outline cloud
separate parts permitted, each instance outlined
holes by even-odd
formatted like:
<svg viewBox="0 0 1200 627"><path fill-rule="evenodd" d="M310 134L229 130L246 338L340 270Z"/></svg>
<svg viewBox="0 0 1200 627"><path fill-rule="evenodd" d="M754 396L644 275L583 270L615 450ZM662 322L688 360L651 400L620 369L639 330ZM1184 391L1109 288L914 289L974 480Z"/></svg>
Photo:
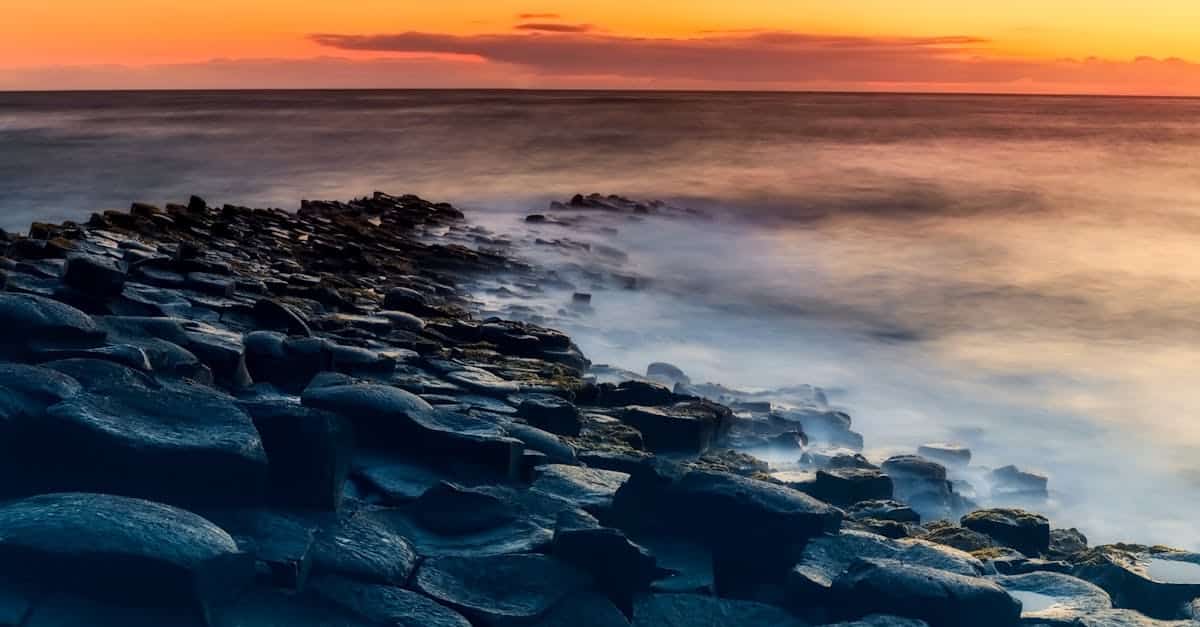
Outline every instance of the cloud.
<svg viewBox="0 0 1200 627"><path fill-rule="evenodd" d="M593 26L589 24L538 23L523 23L513 27L517 30L526 31L556 33L585 33L594 30Z"/></svg>
<svg viewBox="0 0 1200 627"><path fill-rule="evenodd" d="M554 32L461 35L421 32L365 35L351 34L313 34L310 39L323 46L344 50L384 53L428 53L469 55L492 63L510 65L547 78L612 77L625 80L739 86L748 88L836 84L894 88L961 88L1008 91L1093 91L1127 93L1157 92L1200 91L1200 65L1177 59L1138 58L1132 61L1089 59L1041 60L1000 56L988 50L989 40L966 35L935 37L866 37L760 30L702 34L692 38L643 38L560 29Z"/></svg>
<svg viewBox="0 0 1200 627"><path fill-rule="evenodd" d="M516 16L519 20L535 19L560 19L560 14L554 13L521 13Z"/></svg>

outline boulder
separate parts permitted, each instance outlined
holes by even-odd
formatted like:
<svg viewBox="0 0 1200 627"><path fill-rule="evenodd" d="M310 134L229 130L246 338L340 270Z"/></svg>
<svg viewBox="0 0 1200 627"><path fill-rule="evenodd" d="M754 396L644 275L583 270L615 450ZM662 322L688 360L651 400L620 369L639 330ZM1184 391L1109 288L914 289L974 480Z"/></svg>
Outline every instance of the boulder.
<svg viewBox="0 0 1200 627"><path fill-rule="evenodd" d="M85 490L155 499L177 504L214 504L255 503L261 501L268 471L261 440L249 417L228 397L207 387L183 383L158 383L138 372L111 362L95 360L71 360L49 364L83 383L85 391L49 407L41 419L28 424L13 440L18 450L7 462L22 468L22 485L12 486L16 493Z"/></svg>
<svg viewBox="0 0 1200 627"><path fill-rule="evenodd" d="M415 395L391 386L371 384L339 384L306 389L302 398L305 405L341 414L351 420L360 445L372 448L407 451L447 464L472 463L514 478L519 472L523 444L518 440L508 437L502 428L488 421L443 410L437 410Z"/></svg>
<svg viewBox="0 0 1200 627"><path fill-rule="evenodd" d="M797 488L825 502L841 506L847 506L863 501L891 500L893 490L892 479L877 470L853 468L838 468L817 471L812 483Z"/></svg>
<svg viewBox="0 0 1200 627"><path fill-rule="evenodd" d="M1076 625L1087 616L1112 609L1112 601L1108 594L1098 587L1085 581L1064 574L1047 572L1037 572L1027 574L991 577L992 580L1008 591L1010 595L1022 603L1022 624L1039 622L1051 625Z"/></svg>
<svg viewBox="0 0 1200 627"><path fill-rule="evenodd" d="M985 534L1001 545L1013 548L1030 557L1037 557L1048 552L1050 537L1049 521L1043 516L1018 509L1001 509L997 508L973 512L963 517L961 523L963 527Z"/></svg>
<svg viewBox="0 0 1200 627"><path fill-rule="evenodd" d="M485 626L505 625L520 621L532 622L545 615L558 603L572 594L586 589L589 583L588 578L577 570L552 557L526 554L470 558L462 557L444 557L425 560L418 569L413 584L418 591L461 612L474 621Z"/></svg>
<svg viewBox="0 0 1200 627"><path fill-rule="evenodd" d="M136 607L152 605L186 609L197 616L205 616L212 607L232 598L253 581L253 558L239 551L234 539L216 525L192 513L151 501L99 494L61 493L40 495L0 505L0 572L17 573L48 590L75 592Z"/></svg>
<svg viewBox="0 0 1200 627"><path fill-rule="evenodd" d="M649 378L674 388L676 384L690 385L691 381L681 368L669 363L661 362L655 362L648 365L646 375Z"/></svg>
<svg viewBox="0 0 1200 627"><path fill-rule="evenodd" d="M939 442L940 443L929 443L919 446L917 451L919 456L935 461L949 467L964 467L970 464L972 456L970 449L963 445Z"/></svg>
<svg viewBox="0 0 1200 627"><path fill-rule="evenodd" d="M127 268L123 261L101 256L75 253L68 255L63 274L63 282L82 293L95 298L104 298L118 294L122 291L126 280Z"/></svg>
<svg viewBox="0 0 1200 627"><path fill-rule="evenodd" d="M250 416L262 440L269 465L270 478L268 499L276 504L334 510L341 504L343 487L349 474L354 441L351 425L344 416L279 400L244 402L240 405Z"/></svg>
<svg viewBox="0 0 1200 627"><path fill-rule="evenodd" d="M725 437L732 425L732 416L728 409L705 401L682 403L666 407L630 406L620 414L622 420L639 431L648 450L660 453L676 453L703 454Z"/></svg>
<svg viewBox="0 0 1200 627"><path fill-rule="evenodd" d="M638 627L806 627L805 623L780 608L755 602L732 600L694 594L652 594L641 598L635 603L632 626Z"/></svg>
<svg viewBox="0 0 1200 627"><path fill-rule="evenodd" d="M609 599L595 592L582 592L571 595L560 601L547 613L534 622L530 627L629 627L629 620Z"/></svg>
<svg viewBox="0 0 1200 627"><path fill-rule="evenodd" d="M580 412L572 402L553 395L540 394L526 396L522 398L517 410L517 415L532 425L539 428L559 435L578 436L581 430L582 420Z"/></svg>
<svg viewBox="0 0 1200 627"><path fill-rule="evenodd" d="M928 526L929 531L922 536L925 540L969 552L979 551L995 547L996 543L991 537L971 529L947 523L936 523Z"/></svg>
<svg viewBox="0 0 1200 627"><path fill-rule="evenodd" d="M897 501L889 500L868 500L855 503L846 509L847 516L853 519L872 519L916 524L920 522L920 516L910 507Z"/></svg>
<svg viewBox="0 0 1200 627"><path fill-rule="evenodd" d="M314 575L341 575L368 582L398 586L405 586L417 563L418 556L408 539L401 535L389 524L384 510L366 510L340 519L317 533L313 547L313 566L312 571Z"/></svg>
<svg viewBox="0 0 1200 627"><path fill-rule="evenodd" d="M574 449L555 434L522 423L506 423L503 428L506 434L522 442L527 452L537 452L544 455L547 463L573 465L578 463L577 456Z"/></svg>
<svg viewBox="0 0 1200 627"><path fill-rule="evenodd" d="M373 625L392 627L470 627L470 623L460 614L420 594L393 586L365 583L338 576L331 575L314 578L305 589L312 596L357 616Z"/></svg>
<svg viewBox="0 0 1200 627"><path fill-rule="evenodd" d="M0 293L0 358L23 360L33 347L95 347L101 345L106 335L93 319L85 313L68 305L44 297L22 294Z"/></svg>
<svg viewBox="0 0 1200 627"><path fill-rule="evenodd" d="M1158 550L1141 547L1117 546L1097 547L1077 557L1073 575L1098 586L1108 593L1116 607L1136 610L1156 619L1169 620L1188 618L1189 604L1200 596L1200 554Z"/></svg>
<svg viewBox="0 0 1200 627"><path fill-rule="evenodd" d="M1088 538L1081 532L1073 527L1068 529L1052 529L1050 533L1050 544L1048 552L1049 556L1056 559L1070 559L1088 550Z"/></svg>
<svg viewBox="0 0 1200 627"><path fill-rule="evenodd" d="M628 478L629 474L613 471L558 464L549 464L538 467L534 472L533 489L567 500L579 507L592 512L605 512L610 509L616 493Z"/></svg>
<svg viewBox="0 0 1200 627"><path fill-rule="evenodd" d="M1020 620L1021 604L995 583L982 578L963 575L888 559L859 559L833 583L833 594L843 601L837 606L846 619L881 613L922 620L932 627L960 627L967 624L976 627L1015 627Z"/></svg>
<svg viewBox="0 0 1200 627"><path fill-rule="evenodd" d="M520 389L517 383L503 379L481 368L468 367L450 372L445 375L446 380L467 389L480 394L502 397L517 393Z"/></svg>
<svg viewBox="0 0 1200 627"><path fill-rule="evenodd" d="M306 337L290 338L274 331L258 331L247 334L243 340L246 351L246 365L251 378L256 381L270 383L287 392L301 393L318 373L332 369L332 357L327 340Z"/></svg>
<svg viewBox="0 0 1200 627"><path fill-rule="evenodd" d="M312 563L312 549L314 542L314 531L309 525L272 510L253 508L211 508L202 510L203 515L229 533L237 543L241 550L253 556L262 571L269 573L270 584L294 590L300 590L305 586Z"/></svg>
<svg viewBox="0 0 1200 627"><path fill-rule="evenodd" d="M920 540L893 540L871 533L844 529L840 534L823 536L814 539L806 545L797 563L787 575L786 600L798 610L820 618L827 617L828 613L837 614L838 607L845 600L834 593L834 582L861 558L886 559L972 577L984 574L984 564L965 552ZM818 614L816 610L825 610L827 614Z"/></svg>
<svg viewBox="0 0 1200 627"><path fill-rule="evenodd" d="M651 583L662 574L653 555L645 548L633 542L621 531L610 528L572 528L565 526L556 530L552 547L552 555L590 575L598 587L619 607L628 612L632 610L632 602L635 595L649 591Z"/></svg>

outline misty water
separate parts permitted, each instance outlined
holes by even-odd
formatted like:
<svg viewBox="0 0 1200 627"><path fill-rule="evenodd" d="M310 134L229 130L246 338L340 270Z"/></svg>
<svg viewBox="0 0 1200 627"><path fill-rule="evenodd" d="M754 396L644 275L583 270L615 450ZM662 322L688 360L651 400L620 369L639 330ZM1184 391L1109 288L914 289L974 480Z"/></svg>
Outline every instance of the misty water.
<svg viewBox="0 0 1200 627"><path fill-rule="evenodd" d="M578 192L616 193L703 209L711 220L647 219L577 236L625 251L624 267L648 280L644 289L597 291L593 314L565 323L592 359L640 371L657 359L675 362L695 379L758 389L812 383L852 414L873 458L941 439L968 444L980 466L1016 465L1048 475L1053 499L1042 507L1059 526L1078 526L1095 542L1123 540L1200 548L1200 421L1200 165L1200 100L874 95L452 92L264 92L248 93L0 94L0 227L20 231L32 221L84 220L94 210L127 206L128 201L177 202L196 192L214 202L295 208L301 198L347 198L380 189L452 202L498 233L527 233L522 217Z"/></svg>

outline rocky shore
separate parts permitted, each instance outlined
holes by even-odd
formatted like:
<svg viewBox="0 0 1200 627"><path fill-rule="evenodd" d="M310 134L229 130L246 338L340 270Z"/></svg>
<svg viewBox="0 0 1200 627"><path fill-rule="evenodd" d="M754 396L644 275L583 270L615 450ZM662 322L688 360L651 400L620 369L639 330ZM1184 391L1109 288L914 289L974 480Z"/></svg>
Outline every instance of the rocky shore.
<svg viewBox="0 0 1200 627"><path fill-rule="evenodd" d="M789 401L689 380L684 368L658 362L639 374L591 364L566 334L529 322L480 316L471 288L496 276L529 291L566 279L518 260L451 205L380 193L350 202L305 202L297 212L190 203L98 213L86 224L32 225L27 236L0 233L0 449L0 626L85 626L732 627L825 625L950 627L1188 625L1200 618L1200 554L1136 545L1089 546L1083 534L1013 505L1045 499L1048 480L1017 468L975 469L968 449L936 442L885 460L869 460L849 415L829 406L820 390L802 385L788 391ZM667 205L592 195L557 204L527 222L569 232L583 211L700 218ZM796 461L782 470L754 456L763 450ZM563 308L586 311L590 294L579 292ZM545 245L573 246L565 236Z"/></svg>

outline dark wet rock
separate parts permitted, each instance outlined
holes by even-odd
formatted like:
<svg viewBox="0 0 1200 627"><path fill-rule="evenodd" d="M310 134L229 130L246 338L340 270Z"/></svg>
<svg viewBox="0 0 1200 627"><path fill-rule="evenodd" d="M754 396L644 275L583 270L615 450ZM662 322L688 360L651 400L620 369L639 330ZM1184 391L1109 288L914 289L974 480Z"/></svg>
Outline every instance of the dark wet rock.
<svg viewBox="0 0 1200 627"><path fill-rule="evenodd" d="M396 364L395 358L364 348L330 343L328 347L332 367L335 371L355 375L382 375L390 373L395 370Z"/></svg>
<svg viewBox="0 0 1200 627"><path fill-rule="evenodd" d="M964 446L950 443L931 443L918 446L918 455L945 465L949 467L960 467L968 465L972 457L970 449Z"/></svg>
<svg viewBox="0 0 1200 627"><path fill-rule="evenodd" d="M1109 594L1116 607L1136 610L1156 619L1171 620L1186 618L1189 604L1200 595L1200 555L1173 551L1163 551L1139 547L1109 546L1096 547L1078 557L1073 575L1099 586Z"/></svg>
<svg viewBox="0 0 1200 627"><path fill-rule="evenodd" d="M828 446L845 448L851 451L861 451L864 443L862 435L851 429L852 423L851 417L846 412L811 409L802 410L783 410L773 411L770 416L771 420L781 425L799 425L811 442L820 443Z"/></svg>
<svg viewBox="0 0 1200 627"><path fill-rule="evenodd" d="M372 491L380 496L380 502L386 505L393 505L410 502L421 496L425 491L441 482L445 475L424 464L418 463L414 460L393 459L388 456L367 456L359 454L356 458L353 474L356 480L369 486Z"/></svg>
<svg viewBox="0 0 1200 627"><path fill-rule="evenodd" d="M986 560L989 567L997 573L1003 575L1019 575L1040 572L1070 574L1075 566L1069 562L1027 557L1014 549L998 547L979 551L974 554Z"/></svg>
<svg viewBox="0 0 1200 627"><path fill-rule="evenodd" d="M180 325L186 337L185 347L199 358L212 372L217 381L223 385L234 389L249 387L253 382L246 365L245 348L241 334L221 329L202 323L184 320Z"/></svg>
<svg viewBox="0 0 1200 627"><path fill-rule="evenodd" d="M847 506L863 501L878 500L886 500L892 497L893 488L891 479L877 470L850 468L818 470L812 483L800 489L820 500L836 505Z"/></svg>
<svg viewBox="0 0 1200 627"><path fill-rule="evenodd" d="M318 532L313 547L313 575L330 574L342 575L368 582L400 586L405 586L416 565L418 556L408 539L401 535L388 524L386 516L382 511L366 510L341 519Z"/></svg>
<svg viewBox="0 0 1200 627"><path fill-rule="evenodd" d="M467 487L449 483L443 483L431 488L417 500L401 509L380 511L377 515L387 520L391 528L411 539L421 555L428 557L478 557L544 551L554 536L551 529L558 514L571 508L570 504L557 498L495 486Z"/></svg>
<svg viewBox="0 0 1200 627"><path fill-rule="evenodd" d="M314 532L311 526L271 510L246 508L229 509L207 509L202 511L205 517L218 525L232 536L242 551L251 555L268 572L271 585L297 590L304 588L312 563L312 549L314 541Z"/></svg>
<svg viewBox="0 0 1200 627"><path fill-rule="evenodd" d="M32 347L96 347L104 341L105 334L86 313L60 302L37 296L20 294L0 293L0 357L12 359L23 359Z"/></svg>
<svg viewBox="0 0 1200 627"><path fill-rule="evenodd" d="M18 494L35 491L90 490L185 504L259 502L267 476L267 459L252 422L230 398L207 387L182 383L155 383L140 373L110 362L95 360L73 360L51 364L65 369L88 390L48 408L42 419L24 429L15 441L21 445L10 463L25 465L21 484L9 487Z"/></svg>
<svg viewBox="0 0 1200 627"><path fill-rule="evenodd" d="M967 553L921 540L893 540L875 534L855 531L844 531L837 535L818 537L809 543L787 577L786 600L797 609L825 619L831 611L836 616L840 604L846 601L833 592L834 582L847 571L856 560L864 558L891 560L971 577L982 575L985 570L981 562ZM825 614L814 613L815 608L824 608Z"/></svg>
<svg viewBox="0 0 1200 627"><path fill-rule="evenodd" d="M27 627L77 627L85 625L89 627L160 627L167 625L174 627L206 627L206 622L197 613L178 608L136 606L126 602L105 602L74 595L56 594L39 599L35 607L31 607L24 621L3 624Z"/></svg>
<svg viewBox="0 0 1200 627"><path fill-rule="evenodd" d="M489 626L511 624L517 621L532 621L547 614L558 602L588 586L588 578L577 570L554 558L540 555L501 555L481 558L447 557L431 559L423 562L415 575L413 585L418 591L457 610L482 625Z"/></svg>
<svg viewBox="0 0 1200 627"><path fill-rule="evenodd" d="M462 535L496 527L510 523L518 517L516 510L504 499L486 491L468 488L448 482L441 482L429 489L413 502L412 512L414 519L425 529L446 535Z"/></svg>
<svg viewBox="0 0 1200 627"><path fill-rule="evenodd" d="M681 368L669 363L661 362L653 362L647 367L646 376L652 379L673 387L677 384L690 385L691 381Z"/></svg>
<svg viewBox="0 0 1200 627"><path fill-rule="evenodd" d="M1022 470L1010 465L993 470L989 475L992 485L992 499L1002 502L1013 502L1045 500L1048 496L1047 487L1048 479L1044 476Z"/></svg>
<svg viewBox="0 0 1200 627"><path fill-rule="evenodd" d="M289 338L278 332L258 331L246 335L243 340L246 352L246 363L248 371L253 380L270 383L288 392L297 393L303 391L317 374L332 368L332 359L326 340L315 338Z"/></svg>
<svg viewBox="0 0 1200 627"><path fill-rule="evenodd" d="M669 388L660 384L646 381L626 381L618 384L603 384L599 386L595 404L608 407L618 407L635 405L656 407L673 403L678 399Z"/></svg>
<svg viewBox="0 0 1200 627"><path fill-rule="evenodd" d="M356 616L334 605L308 595L292 595L270 588L258 588L220 609L209 623L209 627L379 627L377 623Z"/></svg>
<svg viewBox="0 0 1200 627"><path fill-rule="evenodd" d="M473 463L498 471L507 476L517 476L523 446L521 442L507 436L503 429L487 421L446 411L437 410L415 395L390 386L371 384L326 386L307 389L302 397L304 404L343 415L351 419L358 442L367 447L408 451L446 462L459 463Z"/></svg>
<svg viewBox="0 0 1200 627"><path fill-rule="evenodd" d="M253 315L263 329L283 332L289 335L311 336L312 332L305 316L294 307L273 299L260 299L254 303Z"/></svg>
<svg viewBox="0 0 1200 627"><path fill-rule="evenodd" d="M212 382L212 372L197 355L187 348L191 341L180 320L171 318L132 316L105 316L97 318L97 323L107 332L110 341L123 343L142 349L146 354L155 373L170 377L190 379L201 382Z"/></svg>
<svg viewBox="0 0 1200 627"><path fill-rule="evenodd" d="M241 403L242 408L250 415L259 434L269 463L270 479L269 499L278 504L336 510L341 503L343 486L349 473L354 440L351 426L345 417L315 409L276 400Z"/></svg>
<svg viewBox="0 0 1200 627"><path fill-rule="evenodd" d="M703 454L720 441L728 432L733 421L729 409L704 401L678 403L668 407L630 406L621 413L621 419L639 431L647 448L655 452L674 452L696 454Z"/></svg>
<svg viewBox="0 0 1200 627"><path fill-rule="evenodd" d="M214 524L190 512L143 500L96 494L64 493L41 495L0 505L0 572L17 573L52 590L75 591L91 596L138 606L149 604L188 608L202 617L212 606L232 598L253 579L253 559L239 551L234 539Z"/></svg>
<svg viewBox="0 0 1200 627"><path fill-rule="evenodd" d="M534 426L558 435L577 436L581 430L582 420L580 412L573 403L562 398L550 395L529 395L522 398L518 407L517 415Z"/></svg>
<svg viewBox="0 0 1200 627"><path fill-rule="evenodd" d="M112 345L93 348L57 348L35 349L31 356L34 362L46 362L73 359L87 359L108 360L126 367L145 372L150 372L153 368L146 351L139 347L123 344Z"/></svg>
<svg viewBox="0 0 1200 627"><path fill-rule="evenodd" d="M1085 581L1063 574L1043 572L1010 576L999 576L991 578L1023 604L1022 623L1040 623L1052 625L1076 625L1084 617L1112 609L1112 603L1108 594L1098 587Z"/></svg>
<svg viewBox="0 0 1200 627"><path fill-rule="evenodd" d="M444 377L452 383L481 394L503 397L516 393L520 388L516 383L505 380L485 370L478 368L465 368L447 373Z"/></svg>
<svg viewBox="0 0 1200 627"><path fill-rule="evenodd" d="M919 456L902 455L890 458L881 465L881 469L893 480L895 498L911 505L925 520L935 520L953 518L962 515L969 505L960 495L956 494L947 478L946 468L942 465Z"/></svg>
<svg viewBox="0 0 1200 627"><path fill-rule="evenodd" d="M595 592L583 592L571 595L559 602L546 614L533 623L531 627L629 627L629 620L609 599Z"/></svg>
<svg viewBox="0 0 1200 627"><path fill-rule="evenodd" d="M828 625L828 627L928 627L927 623L919 620L887 615L875 614L858 620L847 622L842 622Z"/></svg>
<svg viewBox="0 0 1200 627"><path fill-rule="evenodd" d="M1001 545L1013 548L1028 556L1036 557L1048 552L1050 537L1049 521L1043 516L1019 509L990 509L973 512L962 518L961 523L963 527L982 533L992 538Z"/></svg>
<svg viewBox="0 0 1200 627"><path fill-rule="evenodd" d="M833 590L835 595L845 601L838 607L849 618L881 613L923 620L933 627L959 627L966 625L981 627L1010 627L1018 624L1022 606L1001 587L988 580L887 559L863 559L856 562L834 582Z"/></svg>
<svg viewBox="0 0 1200 627"><path fill-rule="evenodd" d="M126 280L127 268L122 261L95 255L73 254L68 256L62 279L64 283L92 297L102 298L118 294L122 291Z"/></svg>
<svg viewBox="0 0 1200 627"><path fill-rule="evenodd" d="M1068 529L1051 529L1048 556L1057 559L1068 559L1086 551L1088 547L1088 538L1081 532L1073 527Z"/></svg>
<svg viewBox="0 0 1200 627"><path fill-rule="evenodd" d="M9 433L0 442L0 447L15 443L11 433L21 422L40 417L48 407L75 396L80 393L82 389L78 382L67 375L53 369L9 363L0 363L0 427Z"/></svg>
<svg viewBox="0 0 1200 627"><path fill-rule="evenodd" d="M869 500L854 504L846 510L847 515L854 519L862 519L867 518L905 523L920 523L920 516L910 507L894 500Z"/></svg>
<svg viewBox="0 0 1200 627"><path fill-rule="evenodd" d="M805 623L779 608L755 602L731 600L693 594L652 594L638 600L634 605L633 627L760 627L769 625L773 627L805 627Z"/></svg>
<svg viewBox="0 0 1200 627"><path fill-rule="evenodd" d="M617 491L630 476L621 472L554 464L539 467L535 470L532 488L564 499L592 512L605 511L611 508L613 499Z"/></svg>
<svg viewBox="0 0 1200 627"><path fill-rule="evenodd" d="M626 612L632 611L632 602L636 594L649 591L651 583L662 575L656 560L647 549L633 542L623 533L616 529L602 527L598 528L561 528L556 530L551 551L554 556L572 565L591 576L598 588Z"/></svg>
<svg viewBox="0 0 1200 627"><path fill-rule="evenodd" d="M385 297L383 305L384 309L388 310L405 312L419 316L436 315L440 313L436 308L431 306L426 296L414 289L402 287L397 287L388 291Z"/></svg>
<svg viewBox="0 0 1200 627"><path fill-rule="evenodd" d="M192 272L185 275L183 287L194 291L213 296L222 297L232 297L236 290L236 282L226 276L202 272Z"/></svg>
<svg viewBox="0 0 1200 627"><path fill-rule="evenodd" d="M322 576L310 581L306 591L313 596L368 621L372 624L390 627L470 627L469 622L460 614L420 594L393 586L364 583L338 576Z"/></svg>
<svg viewBox="0 0 1200 627"><path fill-rule="evenodd" d="M979 551L995 547L996 543L990 536L971 529L947 523L933 523L928 526L929 531L922 536L926 540L968 552Z"/></svg>
<svg viewBox="0 0 1200 627"><path fill-rule="evenodd" d="M544 455L549 463L574 465L578 463L575 450L560 438L552 433L526 425L518 423L509 423L504 426L504 430L507 434L523 443L527 452L535 451Z"/></svg>

